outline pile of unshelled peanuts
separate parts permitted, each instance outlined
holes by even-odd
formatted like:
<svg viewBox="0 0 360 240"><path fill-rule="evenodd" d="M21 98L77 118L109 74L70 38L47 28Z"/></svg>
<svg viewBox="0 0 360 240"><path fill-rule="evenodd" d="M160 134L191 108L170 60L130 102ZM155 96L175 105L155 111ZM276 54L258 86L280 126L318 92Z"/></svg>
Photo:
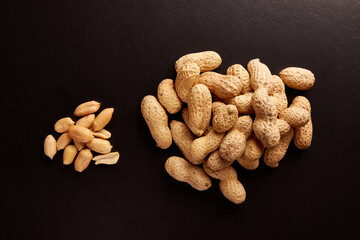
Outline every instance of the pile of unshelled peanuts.
<svg viewBox="0 0 360 240"><path fill-rule="evenodd" d="M56 142L55 138L51 135L49 135L45 138L44 145L44 149L45 155L52 159L57 152L58 151L64 149L63 158L63 165L69 165L75 160L74 165L75 171L82 172L87 168L92 160L94 160L96 165L101 164L107 164L109 165L116 164L119 158L119 152L111 152L112 148L111 144L107 139L111 138L111 133L103 128L110 122L115 108L107 108L102 110L96 117L94 113L98 111L100 107L100 103L95 101L90 101L79 105L74 111L74 115L81 118L76 121L76 123L69 117L62 118L55 123L54 128L57 133L63 133ZM99 154L101 154L93 157L91 150ZM74 145L69 145L73 141Z"/></svg>
<svg viewBox="0 0 360 240"><path fill-rule="evenodd" d="M246 195L245 189L238 179L236 171L231 165L236 161L245 169L254 170L259 166L259 159L263 156L264 163L270 167L277 167L280 161L284 156L292 139L298 149L310 148L312 137L311 107L309 100L302 96L296 96L289 107L285 90L285 86L300 90L309 90L314 84L315 78L312 72L303 68L293 67L284 68L278 75L272 75L268 67L258 59L254 59L249 62L246 70L240 63L228 67L226 76L212 71L221 64L222 60L217 52L209 51L185 55L176 61L175 68L177 73L176 80L166 79L159 84L157 92L157 97L149 95L144 97L141 104L141 112L158 147L164 149L169 148L173 140L183 154L185 158L174 156L168 158L165 164L165 168L169 175L181 182L186 182L199 191L207 190L212 185L210 177L220 180L219 185L222 194L233 203L239 204L245 201ZM182 117L184 122L172 120L169 125L167 112L173 115L181 110L183 102L187 104L182 111Z"/></svg>

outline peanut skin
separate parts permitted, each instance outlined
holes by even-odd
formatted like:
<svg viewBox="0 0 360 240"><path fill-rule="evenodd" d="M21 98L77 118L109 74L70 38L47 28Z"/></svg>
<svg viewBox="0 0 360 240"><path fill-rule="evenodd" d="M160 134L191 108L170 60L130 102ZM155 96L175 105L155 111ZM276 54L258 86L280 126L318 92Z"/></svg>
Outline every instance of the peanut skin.
<svg viewBox="0 0 360 240"><path fill-rule="evenodd" d="M218 132L225 132L230 129L231 129L236 122L238 118L238 112L237 108L233 105L229 104L230 105L227 105L221 102L213 102L212 107L212 113L213 117L212 122L213 128Z"/></svg>
<svg viewBox="0 0 360 240"><path fill-rule="evenodd" d="M174 114L180 111L180 110L182 106L182 102L175 91L174 82L172 79L163 79L158 86L157 94L159 101L166 109L170 114Z"/></svg>
<svg viewBox="0 0 360 240"><path fill-rule="evenodd" d="M144 118L148 126L150 131L153 138L156 142L158 147L165 149L169 147L172 143L172 137L171 132L168 126L168 117L165 110L154 96L148 95L143 98L141 105L141 111Z"/></svg>
<svg viewBox="0 0 360 240"><path fill-rule="evenodd" d="M205 132L210 123L211 117L212 101L211 94L207 87L202 84L196 84L191 90L189 98L188 106L187 110L183 109L183 116L185 122L190 129L195 135L200 136ZM184 115L188 114L186 117Z"/></svg>
<svg viewBox="0 0 360 240"><path fill-rule="evenodd" d="M165 168L169 175L181 182L186 182L191 186L199 191L204 191L211 187L211 181L209 177L203 170L201 167L195 166L189 163L185 159L175 156L171 156L173 157L168 158L165 164Z"/></svg>
<svg viewBox="0 0 360 240"><path fill-rule="evenodd" d="M253 129L256 136L262 143L266 147L272 147L278 144L280 140L280 133L277 124L277 109L275 103L269 98L268 91L265 87L261 87L255 91L252 97L252 105L256 115L253 125Z"/></svg>
<svg viewBox="0 0 360 240"><path fill-rule="evenodd" d="M184 64L189 63L194 63L198 65L200 69L201 72L214 70L220 66L222 62L222 60L219 54L213 51L205 51L203 52L193 53L185 55L178 59L175 64L175 69L178 73L184 65Z"/></svg>
<svg viewBox="0 0 360 240"><path fill-rule="evenodd" d="M306 69L297 67L290 67L283 69L279 74L280 77L285 84L287 86L294 89L301 90L307 90L313 87L315 80L314 74L310 71Z"/></svg>
<svg viewBox="0 0 360 240"><path fill-rule="evenodd" d="M238 118L237 122L233 127L226 135L221 143L219 150L221 157L228 161L233 161L239 158L243 154L246 144L246 139L250 136L252 129L252 120L250 116L246 115Z"/></svg>
<svg viewBox="0 0 360 240"><path fill-rule="evenodd" d="M228 99L232 98L236 96L241 92L242 86L240 79L238 77L230 75L224 75L214 72L205 72L200 75L200 77L198 83L201 83L207 86L211 92L219 97L219 98L224 99Z"/></svg>

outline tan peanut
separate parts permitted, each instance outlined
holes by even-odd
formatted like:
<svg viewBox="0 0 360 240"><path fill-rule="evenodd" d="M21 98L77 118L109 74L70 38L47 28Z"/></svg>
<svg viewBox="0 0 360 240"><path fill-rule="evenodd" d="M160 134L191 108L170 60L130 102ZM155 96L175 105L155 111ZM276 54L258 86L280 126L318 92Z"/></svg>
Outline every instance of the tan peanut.
<svg viewBox="0 0 360 240"><path fill-rule="evenodd" d="M180 111L180 110L182 106L182 102L175 91L174 82L172 79L163 79L158 86L157 94L159 102L161 103L170 114L174 114Z"/></svg>
<svg viewBox="0 0 360 240"><path fill-rule="evenodd" d="M214 70L215 69L221 65L222 61L222 60L219 54L213 51L205 51L203 52L193 53L185 55L178 59L175 64L175 69L178 73L186 63L194 63L198 65L199 67L201 72Z"/></svg>
<svg viewBox="0 0 360 240"><path fill-rule="evenodd" d="M211 129L208 134L202 137L195 139L191 144L190 149L193 163L197 165L198 164L202 163L205 157L210 153L218 149L222 141L225 134L226 133L219 133L217 132L213 129Z"/></svg>
<svg viewBox="0 0 360 240"><path fill-rule="evenodd" d="M292 103L288 108L279 113L279 119L283 119L293 127L300 127L306 124L309 120L310 116L309 111L301 107L294 106Z"/></svg>
<svg viewBox="0 0 360 240"><path fill-rule="evenodd" d="M175 89L177 94L182 101L186 103L190 100L188 100L192 87L197 83L200 76L200 70L199 66L195 63L186 63L178 72L176 77L175 84Z"/></svg>
<svg viewBox="0 0 360 240"><path fill-rule="evenodd" d="M92 131L87 128L81 126L73 125L69 128L68 134L69 132L69 135L74 141L79 142L87 143L93 139L93 136Z"/></svg>
<svg viewBox="0 0 360 240"><path fill-rule="evenodd" d="M285 155L289 145L293 137L293 133L294 133L293 129L291 128L289 132L282 135L279 144L273 147L268 148L265 150L264 157L264 163L268 166L273 168L277 167L279 163L283 158Z"/></svg>
<svg viewBox="0 0 360 240"><path fill-rule="evenodd" d="M90 114L88 115L83 117L79 119L76 123L76 125L81 126L86 128L90 128L92 125L95 119L95 114Z"/></svg>
<svg viewBox="0 0 360 240"><path fill-rule="evenodd" d="M280 135L284 135L286 133L290 131L291 127L285 120L281 119L277 119L277 124L279 131Z"/></svg>
<svg viewBox="0 0 360 240"><path fill-rule="evenodd" d="M228 99L232 98L236 96L240 93L242 89L242 85L240 80L238 77L230 75L224 75L214 72L205 72L200 75L198 82L199 83L206 85L210 91L211 92L216 95L222 99Z"/></svg>
<svg viewBox="0 0 360 240"><path fill-rule="evenodd" d="M218 171L214 171L210 169L207 165L207 161L205 161L203 165L204 170L208 175L212 177L220 180L219 186L222 193L227 199L236 204L240 204L244 202L246 198L246 193L244 188L240 181L237 178L237 174L233 167L229 166L225 168Z"/></svg>
<svg viewBox="0 0 360 240"><path fill-rule="evenodd" d="M112 147L109 141L107 140L102 139L98 138L93 138L90 142L86 143L86 145L87 147L95 152L102 154L106 154L110 152L112 148Z"/></svg>
<svg viewBox="0 0 360 240"><path fill-rule="evenodd" d="M221 158L220 154L218 150L217 150L213 152L209 155L207 162L208 167L212 170L215 171L217 171L227 167L228 166L229 166L234 162L232 161L228 161L222 158Z"/></svg>
<svg viewBox="0 0 360 240"><path fill-rule="evenodd" d="M156 142L158 147L165 149L169 147L172 143L172 139L171 132L168 126L168 117L165 110L154 96L148 95L143 98L141 105L141 111L144 118L148 126L150 131L153 138Z"/></svg>
<svg viewBox="0 0 360 240"><path fill-rule="evenodd" d="M253 125L253 130L256 136L262 143L266 147L272 147L278 144L280 140L280 133L277 124L277 109L275 104L269 96L268 91L265 87L259 87L254 93L252 97L252 105L256 115Z"/></svg>
<svg viewBox="0 0 360 240"><path fill-rule="evenodd" d="M275 101L278 112L279 113L287 108L288 104L287 96L286 95L285 90L285 86L281 79L276 75L272 75L272 90L270 95L275 98L273 100Z"/></svg>
<svg viewBox="0 0 360 240"><path fill-rule="evenodd" d="M310 147L311 145L312 140L313 128L311 116L311 106L309 100L302 96L298 96L296 97L295 97L291 105L292 106L300 107L306 109L309 113L309 121L304 125L299 127L295 127L294 130L294 136L293 140L295 145L298 149L306 149Z"/></svg>
<svg viewBox="0 0 360 240"><path fill-rule="evenodd" d="M54 137L51 135L47 135L47 136L44 141L44 151L45 155L49 157L51 160L54 157L57 151L56 141Z"/></svg>
<svg viewBox="0 0 360 240"><path fill-rule="evenodd" d="M254 114L254 111L252 107L252 103L251 101L253 93L249 92L242 95L237 96L233 98L228 101L229 104L232 104L236 106L240 114Z"/></svg>
<svg viewBox="0 0 360 240"><path fill-rule="evenodd" d="M242 85L242 89L240 93L243 94L248 93L253 91L251 87L250 80L250 75L248 72L242 65L238 64L234 64L227 69L227 75L232 75L238 77L240 80Z"/></svg>
<svg viewBox="0 0 360 240"><path fill-rule="evenodd" d="M213 114L212 124L213 128L218 132L225 132L234 126L238 118L238 112L237 108L233 105L230 105L232 104L227 105L221 102L213 102L212 107L212 116Z"/></svg>
<svg viewBox="0 0 360 240"><path fill-rule="evenodd" d="M283 69L279 74L280 77L285 84L287 86L294 89L301 90L307 90L313 87L315 80L314 74L310 71L306 69L297 67L290 67Z"/></svg>
<svg viewBox="0 0 360 240"><path fill-rule="evenodd" d="M95 162L95 165L104 164L109 165L113 165L117 163L120 156L119 152L112 152L107 154L95 156L92 160L96 161Z"/></svg>
<svg viewBox="0 0 360 240"><path fill-rule="evenodd" d="M114 108L107 108L105 109L99 113L99 114L95 119L92 125L92 127L95 132L98 131L99 131L105 127L110 121L112 117L114 110Z"/></svg>
<svg viewBox="0 0 360 240"><path fill-rule="evenodd" d="M248 63L247 67L250 74L250 83L253 90L255 91L259 88L262 87L267 88L271 93L272 85L272 77L271 73L269 69L265 64L261 63L259 59L253 59Z"/></svg>
<svg viewBox="0 0 360 240"><path fill-rule="evenodd" d="M245 115L238 118L236 123L226 135L221 143L219 150L220 156L224 159L228 161L234 161L239 158L243 154L246 144L247 139L250 135L252 131L252 120L249 115Z"/></svg>
<svg viewBox="0 0 360 240"><path fill-rule="evenodd" d="M59 120L55 123L54 128L56 132L61 133L67 132L70 126L74 124L74 122L70 117L67 117L63 118Z"/></svg>
<svg viewBox="0 0 360 240"><path fill-rule="evenodd" d="M194 164L191 153L190 148L191 144L195 139L195 137L184 123L179 121L173 120L170 123L170 127L173 139L175 143L179 148L189 162Z"/></svg>
<svg viewBox="0 0 360 240"><path fill-rule="evenodd" d="M68 165L72 163L74 160L77 153L78 152L76 147L73 145L69 145L64 149L63 158L63 163L64 165Z"/></svg>
<svg viewBox="0 0 360 240"><path fill-rule="evenodd" d="M80 142L73 140L74 144L76 147L78 151L80 151L85 147L85 143L81 142Z"/></svg>
<svg viewBox="0 0 360 240"><path fill-rule="evenodd" d="M91 114L97 111L100 107L100 103L95 101L89 101L81 104L75 109L74 114L76 116L83 116Z"/></svg>
<svg viewBox="0 0 360 240"><path fill-rule="evenodd" d="M196 84L191 90L189 98L188 107L186 111L185 109L185 114L189 114L183 118L186 124L189 128L195 135L200 136L205 132L210 123L211 117L212 102L211 93L205 85L201 84ZM183 115L184 116L184 112Z"/></svg>
<svg viewBox="0 0 360 240"><path fill-rule="evenodd" d="M178 181L187 183L194 188L200 191L204 191L211 187L211 181L208 175L204 171L201 167L195 166L189 163L185 159L175 156L171 156L173 157L168 158L165 164L165 168L169 175L174 178Z"/></svg>
<svg viewBox="0 0 360 240"><path fill-rule="evenodd" d="M111 133L108 131L104 129L99 130L101 131L93 132L93 136L96 137L104 139L109 139L111 137Z"/></svg>
<svg viewBox="0 0 360 240"><path fill-rule="evenodd" d="M72 139L69 135L68 133L63 133L58 139L56 143L57 149L57 150L61 150L63 149L71 143Z"/></svg>
<svg viewBox="0 0 360 240"><path fill-rule="evenodd" d="M79 172L83 172L89 165L93 156L90 149L84 149L80 151L75 160L74 165L75 170Z"/></svg>
<svg viewBox="0 0 360 240"><path fill-rule="evenodd" d="M259 141L253 133L248 139L246 143L246 146L243 155L238 159L237 160L239 164L243 167L248 170L252 170L256 169L259 165L259 160L263 153L264 149L263 144Z"/></svg>

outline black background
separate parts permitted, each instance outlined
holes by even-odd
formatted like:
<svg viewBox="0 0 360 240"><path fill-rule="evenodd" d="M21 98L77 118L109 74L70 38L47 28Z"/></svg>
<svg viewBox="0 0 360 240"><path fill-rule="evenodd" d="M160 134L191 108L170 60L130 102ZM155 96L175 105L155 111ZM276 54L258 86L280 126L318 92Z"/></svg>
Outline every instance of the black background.
<svg viewBox="0 0 360 240"><path fill-rule="evenodd" d="M360 210L359 177L359 115L360 6L357 0L335 1L320 0L316 1L126 1L117 0L90 1L0 1L1 48L0 105L1 109L0 186L0 239L276 239L359 239ZM198 192L186 184L178 182L168 176L164 169L165 160L170 156L182 154L174 144L167 150L157 148L141 115L140 100L147 94L156 94L157 85L163 78L175 78L174 63L183 54L213 49L223 57L223 63L217 72L224 73L229 65L239 63L245 66L249 60L259 57L276 74L285 67L296 66L310 69L316 76L315 86L308 91L287 90L289 101L298 95L304 95L311 101L314 130L313 144L309 150L301 151L291 145L285 158L276 169L271 169L262 164L256 171L247 171L234 164L247 193L247 199L243 205L234 205L222 196L216 180L208 191ZM73 166L62 166L62 152L51 161L43 153L43 141L47 134L54 134L53 125L60 117L71 116L76 105L89 100L99 100L104 107L115 107L115 114L108 128L113 134L112 143L121 154L119 164L112 166L96 166L92 164L82 175L74 171Z"/></svg>

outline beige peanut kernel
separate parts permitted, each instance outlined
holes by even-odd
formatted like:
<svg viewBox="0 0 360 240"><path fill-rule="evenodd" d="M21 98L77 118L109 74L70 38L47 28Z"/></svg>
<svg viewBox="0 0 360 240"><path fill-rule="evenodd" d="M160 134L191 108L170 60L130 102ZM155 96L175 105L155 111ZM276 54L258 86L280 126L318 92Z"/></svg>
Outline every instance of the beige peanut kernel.
<svg viewBox="0 0 360 240"><path fill-rule="evenodd" d="M91 114L97 112L100 107L100 103L95 101L89 101L81 104L75 109L74 114L76 116L83 116Z"/></svg>
<svg viewBox="0 0 360 240"><path fill-rule="evenodd" d="M240 93L243 94L248 93L253 91L251 87L250 80L250 75L248 71L241 65L239 64L234 64L227 69L227 75L232 75L238 77L240 80L242 85L242 89Z"/></svg>
<svg viewBox="0 0 360 240"><path fill-rule="evenodd" d="M99 155L92 158L94 159L91 159L95 161L95 165L104 164L109 165L113 165L117 163L119 159L120 155L119 152L111 152L113 153L108 153L103 155Z"/></svg>
<svg viewBox="0 0 360 240"><path fill-rule="evenodd" d="M86 143L92 140L93 138L93 136L92 131L87 128L80 126L74 125L70 127L68 132L70 137L75 141L78 142Z"/></svg>
<svg viewBox="0 0 360 240"><path fill-rule="evenodd" d="M297 67L290 67L283 69L279 74L280 77L285 84L287 86L294 89L301 90L307 90L313 87L315 80L314 74L310 71L306 69Z"/></svg>
<svg viewBox="0 0 360 240"><path fill-rule="evenodd" d="M182 106L182 102L175 91L174 82L172 79L163 79L158 86L157 94L159 102L161 103L170 114L174 114L180 111L180 110Z"/></svg>
<svg viewBox="0 0 360 240"><path fill-rule="evenodd" d="M175 64L175 69L178 73L186 63L194 63L198 65L201 72L214 70L215 69L219 67L222 62L222 60L219 54L213 51L205 51L203 52L193 53L185 55L178 59Z"/></svg>
<svg viewBox="0 0 360 240"><path fill-rule="evenodd" d="M63 133L58 139L56 143L57 149L57 150L61 150L63 149L71 143L72 139L68 133Z"/></svg>
<svg viewBox="0 0 360 240"><path fill-rule="evenodd" d="M221 157L228 161L234 161L239 158L243 154L246 144L246 139L250 136L252 129L252 120L250 116L246 115L238 118L236 123L225 136L220 146L219 150Z"/></svg>
<svg viewBox="0 0 360 240"><path fill-rule="evenodd" d="M45 138L44 143L44 151L45 155L49 157L50 159L54 159L53 158L57 151L56 141L54 137L51 135L49 135Z"/></svg>
<svg viewBox="0 0 360 240"><path fill-rule="evenodd" d="M199 83L206 85L210 91L211 92L219 97L219 98L224 99L228 99L232 98L236 96L240 93L242 89L242 85L240 80L238 77L230 75L224 75L214 72L205 72L200 75L198 82Z"/></svg>
<svg viewBox="0 0 360 240"><path fill-rule="evenodd" d="M72 163L74 160L77 153L78 152L76 147L73 145L69 145L64 149L63 158L63 163L64 165L68 165Z"/></svg>
<svg viewBox="0 0 360 240"><path fill-rule="evenodd" d="M168 126L168 117L165 110L154 96L148 95L143 98L141 105L141 111L144 118L148 126L150 131L153 138L156 142L158 147L165 149L169 147L172 143L172 139L171 132Z"/></svg>
<svg viewBox="0 0 360 240"><path fill-rule="evenodd" d="M60 119L55 123L54 128L56 132L61 133L67 132L70 126L74 124L74 122L70 117L66 117L61 119Z"/></svg>
<svg viewBox="0 0 360 240"><path fill-rule="evenodd" d="M89 165L93 156L90 149L84 149L80 151L75 160L74 165L75 170L79 172L83 172Z"/></svg>
<svg viewBox="0 0 360 240"><path fill-rule="evenodd" d="M90 142L86 143L86 145L87 147L95 152L102 154L106 154L110 152L112 148L112 147L109 141L107 140L102 139L98 138L93 138Z"/></svg>
<svg viewBox="0 0 360 240"><path fill-rule="evenodd" d="M204 191L211 187L211 181L208 175L204 171L201 167L195 166L189 163L185 159L175 156L171 156L173 157L168 158L165 164L165 168L169 175L174 178L178 181L187 183L194 188L200 191Z"/></svg>
<svg viewBox="0 0 360 240"><path fill-rule="evenodd" d="M83 148L84 150L85 144L84 142L80 142L73 140L74 144L78 151L81 151Z"/></svg>
<svg viewBox="0 0 360 240"><path fill-rule="evenodd" d="M109 139L111 137L111 133L108 131L104 129L100 129L102 130L96 132L92 132L94 137L96 137L104 139Z"/></svg>
<svg viewBox="0 0 360 240"><path fill-rule="evenodd" d="M76 125L81 126L86 128L90 128L92 125L95 119L95 114L90 114L88 115L83 117L79 119L76 123Z"/></svg>
<svg viewBox="0 0 360 240"><path fill-rule="evenodd" d="M212 107L212 116L213 114L212 124L213 128L218 132L225 132L233 127L236 122L238 118L238 112L237 108L233 105L231 104L227 105L221 102L213 102Z"/></svg>
<svg viewBox="0 0 360 240"><path fill-rule="evenodd" d="M102 110L99 114L94 120L93 125L92 123L92 128L95 132L98 131L99 131L105 127L110 121L112 117L114 110L114 108L107 108L103 110Z"/></svg>

